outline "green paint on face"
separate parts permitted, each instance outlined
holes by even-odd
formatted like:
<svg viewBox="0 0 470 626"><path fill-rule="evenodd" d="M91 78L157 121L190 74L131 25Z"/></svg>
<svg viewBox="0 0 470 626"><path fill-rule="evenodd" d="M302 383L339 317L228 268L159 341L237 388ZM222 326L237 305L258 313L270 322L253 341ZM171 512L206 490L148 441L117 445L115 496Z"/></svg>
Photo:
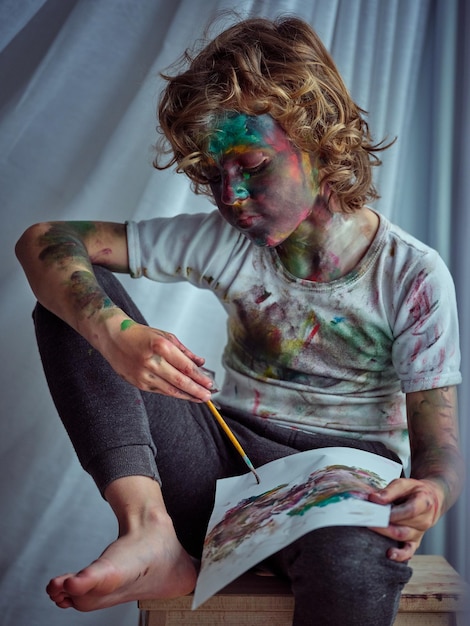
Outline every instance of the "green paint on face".
<svg viewBox="0 0 470 626"><path fill-rule="evenodd" d="M135 321L130 319L125 319L127 320L123 320L120 326L121 331L124 331L131 327L135 325L136 323Z"/></svg>
<svg viewBox="0 0 470 626"><path fill-rule="evenodd" d="M250 121L254 118L245 114L237 113L217 119L216 124L217 129L212 135L209 144L209 152L216 155L225 153L229 150L236 149L237 146L244 147L251 145L259 145L262 139L259 127L254 126Z"/></svg>

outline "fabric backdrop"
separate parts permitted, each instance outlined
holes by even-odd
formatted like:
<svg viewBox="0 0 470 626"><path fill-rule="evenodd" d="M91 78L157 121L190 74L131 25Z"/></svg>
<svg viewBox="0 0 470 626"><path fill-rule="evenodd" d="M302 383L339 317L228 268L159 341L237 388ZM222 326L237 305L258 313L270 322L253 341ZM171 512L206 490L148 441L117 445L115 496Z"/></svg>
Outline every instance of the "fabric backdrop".
<svg viewBox="0 0 470 626"><path fill-rule="evenodd" d="M92 218L118 221L210 209L207 199L192 197L185 177L169 172L156 172L151 165L156 122L155 105L162 84L158 75L197 37L217 11L234 8L243 16L273 16L293 12L313 25L332 53L356 101L370 113L369 120L375 138L398 136L397 144L384 155L384 165L376 176L382 197L375 207L414 235L438 249L454 274L460 309L464 383L460 386L461 428L464 452L469 449L469 321L470 220L467 202L470 195L470 80L470 11L466 0L97 0L0 0L0 287L1 356L0 489L0 623L4 626L127 626L138 623L135 603L89 614L55 608L43 591L52 575L79 569L97 556L116 535L115 520L89 478L79 466L50 399L35 344L30 313L35 301L13 252L14 243L28 225L37 221ZM152 325L174 332L220 374L219 360L225 335L224 316L215 301L187 286L158 285L123 279ZM467 527L468 489L455 508L425 537L422 552L444 554L465 577L470 573ZM212 30L217 31L227 22L218 20Z"/></svg>

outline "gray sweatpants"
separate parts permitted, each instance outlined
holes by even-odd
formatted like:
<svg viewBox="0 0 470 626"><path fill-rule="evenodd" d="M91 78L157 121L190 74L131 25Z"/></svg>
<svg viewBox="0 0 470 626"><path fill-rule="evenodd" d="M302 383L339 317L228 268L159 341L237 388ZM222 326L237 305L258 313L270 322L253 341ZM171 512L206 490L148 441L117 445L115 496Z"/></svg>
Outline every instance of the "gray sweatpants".
<svg viewBox="0 0 470 626"><path fill-rule="evenodd" d="M38 304L34 313L37 340L46 376L54 402L82 465L93 477L102 494L111 481L127 475L147 475L161 482L164 499L181 543L190 554L200 558L206 528L212 510L216 479L245 473L247 468L204 404L199 404L140 391L120 378L98 352L67 325ZM408 565L389 561L385 551L396 543L365 528L339 526L315 530L294 542L269 559L271 569L290 580L295 598L294 626L386 626L394 623L401 590L412 575ZM350 446L398 460L383 444L312 435L279 427L248 414L221 411L255 467L284 456L311 449L332 446ZM110 298L135 321L146 322L115 276L103 268L95 267L97 277Z"/></svg>

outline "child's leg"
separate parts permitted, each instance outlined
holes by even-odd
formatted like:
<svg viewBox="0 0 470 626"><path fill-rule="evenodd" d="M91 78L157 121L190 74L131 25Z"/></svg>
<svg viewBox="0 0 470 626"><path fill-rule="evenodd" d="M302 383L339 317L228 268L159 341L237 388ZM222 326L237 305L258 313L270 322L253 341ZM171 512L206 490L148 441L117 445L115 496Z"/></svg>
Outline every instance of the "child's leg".
<svg viewBox="0 0 470 626"><path fill-rule="evenodd" d="M192 561L181 545L195 555L199 554L212 505L216 478L245 472L246 468L204 406L153 394L142 393L118 377L104 359L80 336L50 313L38 306L35 315L38 343L52 395L82 464L92 475L116 514L120 530L119 538L106 549L99 559L79 573L58 577L49 584L49 593L59 606L90 610L140 598L178 595L188 592L195 584L195 571ZM341 445L317 438L299 442L303 435L285 429L273 428L258 420L249 420L248 426L229 420L256 466L295 451L328 445ZM289 568L282 566L283 572L292 577L297 600L296 625L309 624L312 595L309 581L311 577L302 561L312 564L320 554L318 547L313 550L304 542L303 556L288 558ZM135 320L144 322L120 284L110 272L97 268L97 275L112 299ZM342 563L327 579L333 582ZM326 551L325 564L333 552ZM160 475L165 504L158 481ZM371 578L378 579L377 572L371 572ZM325 566L318 571L325 576ZM344 579L337 584L350 584ZM319 601L328 596L320 594ZM312 611L317 616L319 607Z"/></svg>
<svg viewBox="0 0 470 626"><path fill-rule="evenodd" d="M174 527L164 505L159 483L147 476L133 475L112 481L105 491L105 495L117 518L119 525L119 535L96 560L82 570L55 577L48 584L47 591L52 600L61 608L73 607L82 611L91 611L142 598L173 597L187 594L194 588L197 574L194 562L181 545L175 533Z"/></svg>
<svg viewBox="0 0 470 626"><path fill-rule="evenodd" d="M316 623L325 626L377 626L391 626L394 622L398 608L401 590L412 574L407 564L390 561L386 556L386 551L394 542L365 528L340 526L315 530L282 550L269 561L270 566L277 572L290 578L295 599L294 626L309 626Z"/></svg>
<svg viewBox="0 0 470 626"><path fill-rule="evenodd" d="M204 419L203 408L197 404L176 400L157 394L143 393L120 378L98 352L67 325L39 305L34 314L39 349L53 399L83 466L90 472L113 509L119 522L119 536L93 564L76 574L67 574L51 581L48 590L53 600L61 607L74 606L81 610L90 610L140 598L187 594L194 586L196 575L194 565L175 532L172 516L174 510L180 534L187 526L186 539L192 549L200 548L211 507L216 478L227 471L224 462L230 463L232 453L211 455L211 451L219 448L219 442L213 443L211 429L215 430L214 437L220 436L211 417ZM135 320L144 321L120 284L112 274L96 267L97 276L111 298ZM155 457L157 447L162 459L165 488L172 514L168 515L162 496ZM179 510L176 504L182 497L186 508ZM195 515L183 514L194 507ZM152 420L152 433L149 424L149 413Z"/></svg>
<svg viewBox="0 0 470 626"><path fill-rule="evenodd" d="M79 460L85 470L91 474L102 494L109 483L119 477L139 474L159 479L155 461L155 449L150 432L144 398L144 394L118 376L101 354L67 324L38 304L33 315L38 345L48 385L57 410L73 444ZM119 306L141 323L146 323L117 279L109 272L97 267L96 271L97 277Z"/></svg>
<svg viewBox="0 0 470 626"><path fill-rule="evenodd" d="M267 560L266 564L276 573L290 580L295 598L295 611L294 626L310 626L315 623L324 626L387 626L392 624L397 610L402 587L410 578L411 570L407 565L389 560L386 556L387 550L397 543L366 528L337 526L316 530L302 537ZM313 435L278 427L265 420L261 421L242 414L234 415L238 422L230 422L240 441L256 467L280 456L313 449L335 446L354 447L399 461L397 457L380 443L351 440L336 437Z"/></svg>

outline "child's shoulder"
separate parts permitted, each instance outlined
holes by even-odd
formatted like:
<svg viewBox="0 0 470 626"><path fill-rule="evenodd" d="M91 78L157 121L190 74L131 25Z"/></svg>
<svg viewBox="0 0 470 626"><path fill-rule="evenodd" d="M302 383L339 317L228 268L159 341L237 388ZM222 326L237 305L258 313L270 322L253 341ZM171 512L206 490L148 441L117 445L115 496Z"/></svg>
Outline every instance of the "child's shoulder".
<svg viewBox="0 0 470 626"><path fill-rule="evenodd" d="M425 259L430 262L433 259L440 259L440 255L436 250L413 235L398 225L382 215L379 216L382 224L382 231L386 246L389 252L392 257L404 258L409 260L413 258L417 261L420 259Z"/></svg>
<svg viewBox="0 0 470 626"><path fill-rule="evenodd" d="M392 268L395 279L399 282L397 286L404 280L419 276L429 276L438 281L443 278L450 279L450 273L443 259L436 250L399 226L381 215L383 244L383 253L387 258L387 265Z"/></svg>

